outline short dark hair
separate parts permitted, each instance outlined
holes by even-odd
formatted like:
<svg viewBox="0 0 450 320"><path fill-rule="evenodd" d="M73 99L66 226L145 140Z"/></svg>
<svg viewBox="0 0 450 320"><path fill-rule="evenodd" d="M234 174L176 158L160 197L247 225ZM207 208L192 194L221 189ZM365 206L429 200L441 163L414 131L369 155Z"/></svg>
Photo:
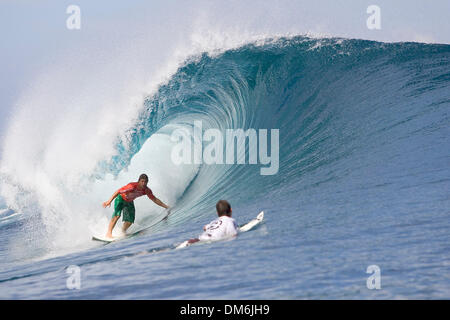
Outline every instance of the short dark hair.
<svg viewBox="0 0 450 320"><path fill-rule="evenodd" d="M219 200L216 205L216 209L219 216L228 215L231 213L231 207L228 201L224 200Z"/></svg>
<svg viewBox="0 0 450 320"><path fill-rule="evenodd" d="M142 180L146 180L148 183L149 179L148 176L145 174L141 174L139 177L138 181Z"/></svg>

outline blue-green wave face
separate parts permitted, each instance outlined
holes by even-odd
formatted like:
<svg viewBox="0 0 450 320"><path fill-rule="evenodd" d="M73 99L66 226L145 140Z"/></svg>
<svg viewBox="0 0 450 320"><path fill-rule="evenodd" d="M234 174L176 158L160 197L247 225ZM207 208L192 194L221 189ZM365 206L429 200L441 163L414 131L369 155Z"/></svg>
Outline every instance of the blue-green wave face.
<svg viewBox="0 0 450 320"><path fill-rule="evenodd" d="M336 191L346 189L338 181L351 177L357 185L392 183L394 172L412 170L415 162L443 157L443 140L432 140L432 136L443 130L442 123L447 122L450 46L409 43L388 44L369 41L338 39L315 39L297 37L269 40L260 45L251 44L213 56L204 54L187 61L166 84L161 86L155 94L146 98L138 123L132 130L132 142L129 148L119 145L119 152L109 164L111 170L121 170L151 135L167 125L179 125L192 126L195 120L202 120L203 129L216 128L224 132L231 128L256 129L280 129L279 171L273 176L261 176L260 171L261 165L201 166L197 179L190 186L198 194L212 194L202 200L210 204L219 196L229 197L238 202L256 201L269 192L281 193L289 184L298 186L289 202L302 194L300 190L333 180ZM425 156L424 148L436 148ZM188 198L190 205L196 205Z"/></svg>

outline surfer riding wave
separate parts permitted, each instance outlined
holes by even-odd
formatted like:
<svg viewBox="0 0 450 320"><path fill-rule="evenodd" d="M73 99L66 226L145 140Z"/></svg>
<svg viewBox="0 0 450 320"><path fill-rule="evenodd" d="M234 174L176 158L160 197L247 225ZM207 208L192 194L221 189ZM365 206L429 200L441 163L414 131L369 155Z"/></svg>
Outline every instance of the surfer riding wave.
<svg viewBox="0 0 450 320"><path fill-rule="evenodd" d="M103 203L103 208L109 207L115 198L114 207L114 211L107 230L106 238L113 238L112 232L116 224L122 213L123 213L123 221L122 232L125 233L128 228L134 223L135 217L135 211L134 200L138 197L146 195L156 204L168 210L170 207L154 196L153 192L147 186L149 180L147 174L141 174L139 177L138 182L132 182L122 187L115 192L108 201Z"/></svg>

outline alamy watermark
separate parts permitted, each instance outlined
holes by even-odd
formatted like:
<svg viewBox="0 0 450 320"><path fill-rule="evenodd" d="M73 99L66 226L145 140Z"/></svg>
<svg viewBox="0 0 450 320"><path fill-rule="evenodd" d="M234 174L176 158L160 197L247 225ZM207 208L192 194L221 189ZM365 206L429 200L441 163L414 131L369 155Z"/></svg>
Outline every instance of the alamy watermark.
<svg viewBox="0 0 450 320"><path fill-rule="evenodd" d="M366 21L367 28L370 30L380 30L381 28L381 10L379 6L375 5L371 5L367 7L366 13L370 15Z"/></svg>
<svg viewBox="0 0 450 320"><path fill-rule="evenodd" d="M69 5L66 9L66 14L70 15L66 21L66 25L67 29L72 30L77 30L81 29L81 8L77 5ZM366 21L366 25L369 30L381 30L381 8L377 5L369 5L366 10L366 13L370 15Z"/></svg>
<svg viewBox="0 0 450 320"><path fill-rule="evenodd" d="M366 284L367 288L371 290L376 289L378 290L381 289L381 270L379 266L377 265L371 265L367 267L366 273L371 274L367 279Z"/></svg>
<svg viewBox="0 0 450 320"><path fill-rule="evenodd" d="M210 128L204 131L202 121L194 121L193 129L177 129L172 132L171 140L177 144L172 148L171 157L172 162L176 164L247 164L246 159L248 157L248 164L255 165L257 164L264 165L260 170L260 175L273 175L279 172L279 129L271 129L269 137L267 129L225 129L225 136L220 129ZM248 155L245 153L248 149ZM269 144L270 146L270 155L269 152Z"/></svg>
<svg viewBox="0 0 450 320"><path fill-rule="evenodd" d="M81 269L79 266L75 265L71 265L67 267L66 272L69 276L66 281L66 285L67 289L72 290L77 289L77 290L81 289Z"/></svg>
<svg viewBox="0 0 450 320"><path fill-rule="evenodd" d="M81 29L81 10L79 6L75 5L69 5L66 10L66 13L71 15L67 18L66 23L66 25L67 29L72 30L77 30Z"/></svg>

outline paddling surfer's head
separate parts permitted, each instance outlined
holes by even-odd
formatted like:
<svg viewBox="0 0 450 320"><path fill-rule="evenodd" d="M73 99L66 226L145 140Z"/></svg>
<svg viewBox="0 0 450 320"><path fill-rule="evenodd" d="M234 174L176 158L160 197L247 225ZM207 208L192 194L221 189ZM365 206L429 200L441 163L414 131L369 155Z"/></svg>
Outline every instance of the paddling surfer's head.
<svg viewBox="0 0 450 320"><path fill-rule="evenodd" d="M148 179L149 180L147 175L145 174L141 174L139 177L138 182L139 186L141 189L146 187L148 183Z"/></svg>
<svg viewBox="0 0 450 320"><path fill-rule="evenodd" d="M217 213L219 217L225 215L231 217L232 213L232 210L230 205L228 201L224 200L219 200L216 205L216 207Z"/></svg>

